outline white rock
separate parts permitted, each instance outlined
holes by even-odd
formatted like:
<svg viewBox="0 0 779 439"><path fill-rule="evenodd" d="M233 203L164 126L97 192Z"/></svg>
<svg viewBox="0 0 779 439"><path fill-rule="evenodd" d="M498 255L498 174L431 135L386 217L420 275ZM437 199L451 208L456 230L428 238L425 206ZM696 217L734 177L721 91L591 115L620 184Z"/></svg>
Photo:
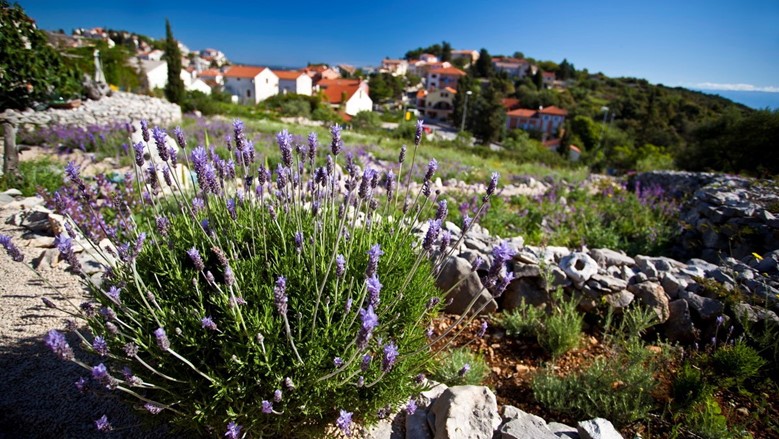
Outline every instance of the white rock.
<svg viewBox="0 0 779 439"><path fill-rule="evenodd" d="M491 439L495 430L501 424L501 419L498 413L497 404L495 396L489 388L480 386L455 386L447 389L433 404L431 408L431 413L435 418L435 426L434 439L456 438L469 439Z"/></svg>

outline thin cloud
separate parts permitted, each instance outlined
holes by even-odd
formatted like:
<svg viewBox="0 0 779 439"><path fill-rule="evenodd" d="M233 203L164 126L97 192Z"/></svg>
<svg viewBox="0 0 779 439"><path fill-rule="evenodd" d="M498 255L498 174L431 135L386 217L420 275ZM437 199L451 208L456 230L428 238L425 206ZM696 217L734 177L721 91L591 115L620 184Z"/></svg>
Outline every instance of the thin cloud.
<svg viewBox="0 0 779 439"><path fill-rule="evenodd" d="M779 93L779 87L771 86L757 86L750 84L746 84L736 83L734 84L705 82L692 85L694 88L710 90L735 91L753 91L764 92Z"/></svg>

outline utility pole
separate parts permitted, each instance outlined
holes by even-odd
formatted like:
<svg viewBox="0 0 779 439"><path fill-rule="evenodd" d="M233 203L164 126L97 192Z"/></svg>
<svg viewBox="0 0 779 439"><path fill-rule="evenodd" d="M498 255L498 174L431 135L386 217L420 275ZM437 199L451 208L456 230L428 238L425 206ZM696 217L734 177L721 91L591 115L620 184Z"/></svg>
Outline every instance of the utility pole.
<svg viewBox="0 0 779 439"><path fill-rule="evenodd" d="M464 131L465 127L466 118L467 110L468 98L471 94L472 96L472 91L468 90L466 93L464 104L460 130L461 132Z"/></svg>

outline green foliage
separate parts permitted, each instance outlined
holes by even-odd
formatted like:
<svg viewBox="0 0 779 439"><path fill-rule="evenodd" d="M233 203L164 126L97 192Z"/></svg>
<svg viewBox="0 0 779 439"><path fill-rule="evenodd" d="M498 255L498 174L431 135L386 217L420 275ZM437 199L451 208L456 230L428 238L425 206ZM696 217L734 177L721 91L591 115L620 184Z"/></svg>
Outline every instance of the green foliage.
<svg viewBox="0 0 779 439"><path fill-rule="evenodd" d="M694 409L689 411L689 415L685 419L685 427L702 437L708 439L724 439L751 436L736 435L728 428L727 421L717 400L710 395L706 395L702 401L696 405ZM677 432L671 437L678 437Z"/></svg>
<svg viewBox="0 0 779 439"><path fill-rule="evenodd" d="M535 337L542 320L546 315L543 308L527 304L523 298L519 306L510 311L504 311L502 316L498 320L498 324L504 328L507 336L514 337Z"/></svg>
<svg viewBox="0 0 779 439"><path fill-rule="evenodd" d="M381 127L381 120L380 116L376 113L369 111L361 111L354 116L351 121L352 126L356 129L363 130L368 130L368 131L377 129Z"/></svg>
<svg viewBox="0 0 779 439"><path fill-rule="evenodd" d="M715 371L726 378L722 381L724 385L728 385L735 384L740 386L747 380L757 376L760 368L764 366L766 362L757 351L742 341L739 341L732 345L726 345L719 348L711 355L711 363Z"/></svg>
<svg viewBox="0 0 779 439"><path fill-rule="evenodd" d="M559 376L557 372L551 369L543 371L535 376L531 385L536 399L549 409L577 419L600 417L608 419L620 428L637 420L645 418L654 407L654 401L651 395L657 383L654 377L655 372L664 365L665 359L662 353L656 354L645 347L640 337L641 331L623 332L623 330L639 329L645 326L647 318L644 311L638 308L631 308L626 311L623 319L613 337L607 338L608 345L611 350L609 355L597 358L588 366L565 376Z"/></svg>
<svg viewBox="0 0 779 439"><path fill-rule="evenodd" d="M482 48L479 53L479 57L473 65L473 72L475 77L484 78L488 78L492 76L493 72L492 57L486 49Z"/></svg>
<svg viewBox="0 0 779 439"><path fill-rule="evenodd" d="M397 100L401 98L405 88L404 78L400 76L394 76L389 73L383 72L372 74L369 79L369 95L373 102L377 103L391 99Z"/></svg>
<svg viewBox="0 0 779 439"><path fill-rule="evenodd" d="M27 108L36 103L45 102L60 96L66 98L81 97L80 75L65 65L60 55L47 41L45 34L36 27L34 20L30 19L19 4L11 4L6 0L0 0L0 54L0 111L8 108L17 109Z"/></svg>
<svg viewBox="0 0 779 439"><path fill-rule="evenodd" d="M181 103L185 100L186 92L185 87L180 75L182 69L181 52L171 30L170 22L166 19L165 59L167 63L167 83L165 87L165 96L170 102L177 103Z"/></svg>
<svg viewBox="0 0 779 439"><path fill-rule="evenodd" d="M60 163L48 157L43 157L37 159L26 161L21 161L19 164L20 177L15 178L11 175L3 175L0 179L0 191L4 191L11 188L15 188L21 191L23 196L28 197L35 196L40 188L50 191L54 191L63 185L63 178L62 167Z"/></svg>
<svg viewBox="0 0 779 439"><path fill-rule="evenodd" d="M124 45L117 45L111 48L104 40L95 40L94 45L67 49L65 51L67 55L63 57L63 61L73 69L93 77L95 72L94 57L94 49L100 50L100 60L106 80L109 84L114 85L125 91L140 92L142 87L141 74L135 63L135 51Z"/></svg>
<svg viewBox="0 0 779 439"><path fill-rule="evenodd" d="M475 353L465 347L450 350L439 354L442 358L436 363L431 375L434 380L446 384L447 386L466 385L482 385L488 376L490 372L489 366L481 355Z"/></svg>
<svg viewBox="0 0 779 439"><path fill-rule="evenodd" d="M689 363L685 363L675 376L672 387L672 395L674 404L680 408L688 408L710 394L710 389L704 378L704 376L700 369Z"/></svg>

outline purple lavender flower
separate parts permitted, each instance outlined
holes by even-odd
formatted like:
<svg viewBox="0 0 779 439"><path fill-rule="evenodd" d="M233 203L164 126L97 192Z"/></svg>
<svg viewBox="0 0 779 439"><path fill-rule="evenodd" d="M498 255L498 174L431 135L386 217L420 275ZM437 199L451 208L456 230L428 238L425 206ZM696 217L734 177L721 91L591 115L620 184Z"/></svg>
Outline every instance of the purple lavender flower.
<svg viewBox="0 0 779 439"><path fill-rule="evenodd" d="M469 230L472 223L473 223L473 219L468 215L466 213L463 217L463 232L465 232Z"/></svg>
<svg viewBox="0 0 779 439"><path fill-rule="evenodd" d="M394 365L396 361L397 357L399 353L397 347L393 341L384 346L383 351L384 355L382 361L382 371L389 372Z"/></svg>
<svg viewBox="0 0 779 439"><path fill-rule="evenodd" d="M432 158L429 163L428 166L424 179L425 181L429 181L433 178L432 177L438 168L438 163L436 159Z"/></svg>
<svg viewBox="0 0 779 439"><path fill-rule="evenodd" d="M282 160L283 165L289 169L292 165L292 148L291 144L292 140L292 137L288 131L284 129L276 135L278 145L281 152Z"/></svg>
<svg viewBox="0 0 779 439"><path fill-rule="evenodd" d="M150 414L154 415L159 414L162 410L163 412L163 407L161 407L151 403L146 403L145 405L144 403L144 407Z"/></svg>
<svg viewBox="0 0 779 439"><path fill-rule="evenodd" d="M0 234L0 246L4 247L8 255L16 262L22 262L24 258L23 254L20 251L12 241L10 236L2 234Z"/></svg>
<svg viewBox="0 0 779 439"><path fill-rule="evenodd" d="M236 279L234 273L229 265L225 266L224 277L225 284L229 287L234 285L236 281Z"/></svg>
<svg viewBox="0 0 779 439"><path fill-rule="evenodd" d="M166 140L167 136L166 132L162 129L155 126L152 131L152 135L154 138L158 153L160 158L163 162L167 162L169 158L168 155L168 150Z"/></svg>
<svg viewBox="0 0 779 439"><path fill-rule="evenodd" d="M57 357L63 360L69 361L74 359L74 354L63 334L56 330L52 329L47 334L44 340L46 346L54 352Z"/></svg>
<svg viewBox="0 0 779 439"><path fill-rule="evenodd" d="M282 401L282 392L280 389L276 389L274 392L274 396L273 398L274 402L278 403Z"/></svg>
<svg viewBox="0 0 779 439"><path fill-rule="evenodd" d="M232 420L227 426L227 430L224 436L229 439L238 439L240 438L240 434L242 427Z"/></svg>
<svg viewBox="0 0 779 439"><path fill-rule="evenodd" d="M109 432L113 429L112 428L111 424L110 424L106 415L103 415L102 417L94 421L96 427L98 431L103 432Z"/></svg>
<svg viewBox="0 0 779 439"><path fill-rule="evenodd" d="M55 238L55 244L61 255L67 262L75 273L81 273L81 265L72 246L72 239L63 233Z"/></svg>
<svg viewBox="0 0 779 439"><path fill-rule="evenodd" d="M406 145L402 145L399 155L398 162L399 163L401 164L404 163L406 157L407 149Z"/></svg>
<svg viewBox="0 0 779 439"><path fill-rule="evenodd" d="M143 384L143 381L138 377L134 375L129 367L124 367L122 371L123 376L125 381L132 386L139 386Z"/></svg>
<svg viewBox="0 0 779 439"><path fill-rule="evenodd" d="M360 367L363 372L366 372L369 368L372 360L372 356L369 354L365 354L362 359Z"/></svg>
<svg viewBox="0 0 779 439"><path fill-rule="evenodd" d="M262 409L261 409L264 414L269 414L273 413L273 405L270 401L264 400L262 400L261 405L262 405Z"/></svg>
<svg viewBox="0 0 779 439"><path fill-rule="evenodd" d="M441 221L437 219L428 221L428 229L425 236L423 240L422 246L424 250L429 251L431 250L433 245L438 237L441 229Z"/></svg>
<svg viewBox="0 0 779 439"><path fill-rule="evenodd" d="M380 300L379 296L382 286L378 278L375 274L366 280L366 288L369 294L368 304L375 307L379 304Z"/></svg>
<svg viewBox="0 0 779 439"><path fill-rule="evenodd" d="M139 142L135 144L134 143L133 147L135 154L135 160L136 164L139 168L143 166L145 162L144 157L144 151L145 145L141 142Z"/></svg>
<svg viewBox="0 0 779 439"><path fill-rule="evenodd" d="M416 124L415 137L415 145L419 145L421 140L423 129L423 120L419 119L421 120L417 120Z"/></svg>
<svg viewBox="0 0 779 439"><path fill-rule="evenodd" d="M141 118L140 123L141 131L143 140L147 143L150 139L148 128L148 124L146 120Z"/></svg>
<svg viewBox="0 0 779 439"><path fill-rule="evenodd" d="M426 377L424 373L419 373L415 378L414 380L416 384L422 384L426 379Z"/></svg>
<svg viewBox="0 0 779 439"><path fill-rule="evenodd" d="M349 438L352 434L352 417L353 413L344 410L340 410L339 418L336 421L336 426Z"/></svg>
<svg viewBox="0 0 779 439"><path fill-rule="evenodd" d="M194 247L187 251L187 253L194 265L197 271L202 271L205 267L204 263L197 248Z"/></svg>
<svg viewBox="0 0 779 439"><path fill-rule="evenodd" d="M104 318L107 322L113 321L117 319L117 316L115 312L112 308L108 307L101 307L100 309L100 313Z"/></svg>
<svg viewBox="0 0 779 439"><path fill-rule="evenodd" d="M348 314L350 311L352 307L353 303L353 299L350 297L349 297L346 302L344 309L344 312Z"/></svg>
<svg viewBox="0 0 779 439"><path fill-rule="evenodd" d="M343 144L341 137L341 128L338 124L334 124L331 128L330 132L332 137L331 145L331 149L333 156L337 156L341 151Z"/></svg>
<svg viewBox="0 0 779 439"><path fill-rule="evenodd" d="M412 415L416 412L417 408L417 404L415 399L411 398L408 402L405 408L405 412L409 415Z"/></svg>
<svg viewBox="0 0 779 439"><path fill-rule="evenodd" d="M333 361L335 367L337 368L341 368L344 364L344 360L340 357L335 357Z"/></svg>
<svg viewBox="0 0 779 439"><path fill-rule="evenodd" d="M235 221L237 218L236 203L234 198L230 198L226 200L226 204L227 210L231 218Z"/></svg>
<svg viewBox="0 0 779 439"><path fill-rule="evenodd" d="M236 145L236 149L240 151L243 147L243 143L245 142L244 125L242 121L236 118L233 122L233 132L235 139Z"/></svg>
<svg viewBox="0 0 779 439"><path fill-rule="evenodd" d="M195 214L196 214L201 211L205 208L205 204L203 200L203 199L196 197L192 199L192 207Z"/></svg>
<svg viewBox="0 0 779 439"><path fill-rule="evenodd" d="M494 297L500 297L511 282L514 278L514 272L509 272L502 276L499 280L496 285Z"/></svg>
<svg viewBox="0 0 779 439"><path fill-rule="evenodd" d="M181 149L185 149L186 147L186 142L184 134L180 126L176 126L174 130L174 133L177 143Z"/></svg>
<svg viewBox="0 0 779 439"><path fill-rule="evenodd" d="M286 278L283 276L279 276L277 279L274 290L274 300L277 311L284 317L287 313L287 306L288 298L286 294Z"/></svg>
<svg viewBox="0 0 779 439"><path fill-rule="evenodd" d="M471 369L471 368L470 364L467 363L466 362L458 372L458 374L460 377L464 377Z"/></svg>
<svg viewBox="0 0 779 439"><path fill-rule="evenodd" d="M106 366L102 363L100 363L92 368L92 378L98 381L102 381L108 378L108 372Z"/></svg>
<svg viewBox="0 0 779 439"><path fill-rule="evenodd" d="M82 376L74 383L75 387L77 388L79 392L83 393L86 389L88 384L88 382L86 378Z"/></svg>
<svg viewBox="0 0 779 439"><path fill-rule="evenodd" d="M119 328L113 323L109 321L105 323L106 330L111 334L116 336L119 332Z"/></svg>
<svg viewBox="0 0 779 439"><path fill-rule="evenodd" d="M440 302L440 298L436 297L432 297L427 303L426 308L429 310L433 308L439 304Z"/></svg>
<svg viewBox="0 0 779 439"><path fill-rule="evenodd" d="M173 186L173 182L172 182L170 165L168 164L164 164L162 168L163 176L163 178L165 182L168 187L172 187Z"/></svg>
<svg viewBox="0 0 779 439"><path fill-rule="evenodd" d="M367 278L371 277L376 273L378 266L379 259L384 253L381 249L380 244L377 243L372 246L367 253L368 255L368 263L365 274Z"/></svg>
<svg viewBox="0 0 779 439"><path fill-rule="evenodd" d="M346 267L346 262L345 258L342 254L338 254L336 257L336 276L340 278L344 275Z"/></svg>
<svg viewBox="0 0 779 439"><path fill-rule="evenodd" d="M106 340L101 336L96 336L93 341L92 346L95 352L102 356L106 356L108 353L108 346Z"/></svg>
<svg viewBox="0 0 779 439"><path fill-rule="evenodd" d="M487 203L488 198L493 195L496 189L499 176L499 173L495 172L493 172L491 176L491 178L486 190L485 196L483 197L483 201Z"/></svg>
<svg viewBox="0 0 779 439"><path fill-rule="evenodd" d="M432 326L428 326L425 331L425 333L426 337L430 339L431 338L434 336L434 331Z"/></svg>
<svg viewBox="0 0 779 439"><path fill-rule="evenodd" d="M295 247L298 253L301 253L303 244L303 233L300 231L296 231L294 237L294 241Z"/></svg>
<svg viewBox="0 0 779 439"><path fill-rule="evenodd" d="M376 171L371 168L366 168L363 173L362 179L359 187L358 194L360 198L365 199L369 199L372 195L372 180L376 175Z"/></svg>
<svg viewBox="0 0 779 439"><path fill-rule="evenodd" d="M170 347L170 343L166 334L165 330L161 327L154 331L155 338L160 349L167 351Z"/></svg>
<svg viewBox="0 0 779 439"><path fill-rule="evenodd" d="M131 342L129 342L123 346L123 350L128 358L132 358L136 356L137 355L139 351L139 347L135 344Z"/></svg>
<svg viewBox="0 0 779 439"><path fill-rule="evenodd" d="M476 334L479 338L483 337L485 335L488 328L488 325L486 321L482 321L479 329Z"/></svg>
<svg viewBox="0 0 779 439"><path fill-rule="evenodd" d="M158 216L155 218L156 226L157 230L160 235L164 236L168 236L169 231L170 227L170 222L167 217L163 216Z"/></svg>
<svg viewBox="0 0 779 439"><path fill-rule="evenodd" d="M359 387L363 387L365 383L365 381L364 376L359 376L356 384L358 388Z"/></svg>
<svg viewBox="0 0 779 439"><path fill-rule="evenodd" d="M357 345L360 350L365 349L372 334L379 322L378 317L375 313L373 307L369 305L366 309L360 309L359 314L361 321L361 327L357 339Z"/></svg>
<svg viewBox="0 0 779 439"><path fill-rule="evenodd" d="M202 317L201 322L202 328L210 330L215 331L218 329L216 324L212 320L211 316L207 316L203 318Z"/></svg>
<svg viewBox="0 0 779 439"><path fill-rule="evenodd" d="M431 184L430 180L424 180L420 191L424 196L429 198L431 194Z"/></svg>
<svg viewBox="0 0 779 439"><path fill-rule="evenodd" d="M291 390L290 391L295 389L295 386L293 381L290 377L286 377L284 380L284 385L287 390Z"/></svg>
<svg viewBox="0 0 779 439"><path fill-rule="evenodd" d="M447 200L443 199L439 201L437 211L435 217L435 219L439 220L443 222L448 215L448 211Z"/></svg>
<svg viewBox="0 0 779 439"><path fill-rule="evenodd" d="M316 132L311 132L308 136L307 141L308 139L308 156L309 160L313 163L315 159L318 147L318 141Z"/></svg>

